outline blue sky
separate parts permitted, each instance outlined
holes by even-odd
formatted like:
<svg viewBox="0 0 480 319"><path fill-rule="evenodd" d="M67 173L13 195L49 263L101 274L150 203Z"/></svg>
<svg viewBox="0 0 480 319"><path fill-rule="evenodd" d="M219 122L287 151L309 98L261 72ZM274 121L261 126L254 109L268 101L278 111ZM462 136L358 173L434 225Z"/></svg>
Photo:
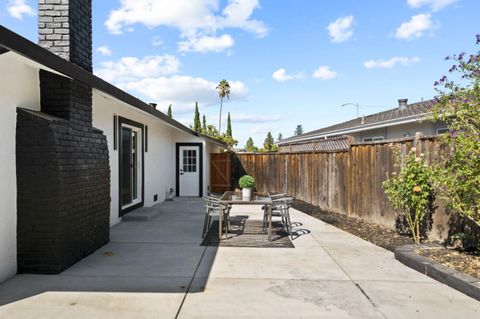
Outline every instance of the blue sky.
<svg viewBox="0 0 480 319"><path fill-rule="evenodd" d="M268 130L276 137L280 132L286 137L292 135L297 124L302 124L306 132L355 117L355 108L339 106L345 103L360 103L360 113L365 115L394 107L400 97L413 102L434 97L433 82L448 70L449 64L442 59L449 54L474 50L475 35L480 32L478 21L480 0L323 0L117 0L94 0L94 72L147 102L156 102L163 111L172 102L174 117L187 125L192 123L194 103L198 100L201 113L206 114L208 123L218 125L219 100L214 86L225 77L232 85L232 97L224 106L225 112L231 112L234 136L242 147L251 135L257 145L261 145ZM0 23L33 41L37 42L37 0L1 0Z"/></svg>

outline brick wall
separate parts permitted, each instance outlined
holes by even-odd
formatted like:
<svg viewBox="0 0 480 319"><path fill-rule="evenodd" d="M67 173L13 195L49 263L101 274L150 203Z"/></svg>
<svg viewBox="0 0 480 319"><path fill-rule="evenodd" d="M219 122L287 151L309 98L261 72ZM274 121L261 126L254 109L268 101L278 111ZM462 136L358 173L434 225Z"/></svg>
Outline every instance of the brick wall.
<svg viewBox="0 0 480 319"><path fill-rule="evenodd" d="M75 124L86 126L92 126L92 88L81 82L64 77L41 69L40 74L41 111L65 119Z"/></svg>
<svg viewBox="0 0 480 319"><path fill-rule="evenodd" d="M32 273L58 273L108 242L109 235L110 175L107 142L102 132L94 128L76 125L68 121L40 112L18 109L16 142L18 219L17 223L18 271Z"/></svg>
<svg viewBox="0 0 480 319"><path fill-rule="evenodd" d="M94 251L109 241L110 191L110 173L107 140L102 131L92 127L92 88L79 81L41 70L40 81L41 113L18 108L17 117L16 145L17 189L17 259L19 272L38 273L58 273ZM92 71L92 49L91 0L39 0L39 39L42 46L88 71Z"/></svg>
<svg viewBox="0 0 480 319"><path fill-rule="evenodd" d="M39 30L39 44L65 59L91 72L92 70L92 0L39 0L38 12Z"/></svg>

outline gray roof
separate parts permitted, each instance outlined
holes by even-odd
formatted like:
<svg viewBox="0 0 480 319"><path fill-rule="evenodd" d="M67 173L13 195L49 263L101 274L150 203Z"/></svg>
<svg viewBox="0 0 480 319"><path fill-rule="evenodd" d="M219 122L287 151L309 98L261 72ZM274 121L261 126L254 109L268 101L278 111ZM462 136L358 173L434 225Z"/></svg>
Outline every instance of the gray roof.
<svg viewBox="0 0 480 319"><path fill-rule="evenodd" d="M356 118L351 120L326 127L282 140L279 145L287 144L295 141L299 141L315 137L315 136L330 135L338 132L338 135L342 135L341 131L349 129L368 127L369 125L373 125L377 123L387 122L391 125L398 121L415 116L419 116L422 114L428 113L435 100L429 100L410 104L402 110L398 107L388 110L366 116L363 117L363 124L362 121L362 117Z"/></svg>

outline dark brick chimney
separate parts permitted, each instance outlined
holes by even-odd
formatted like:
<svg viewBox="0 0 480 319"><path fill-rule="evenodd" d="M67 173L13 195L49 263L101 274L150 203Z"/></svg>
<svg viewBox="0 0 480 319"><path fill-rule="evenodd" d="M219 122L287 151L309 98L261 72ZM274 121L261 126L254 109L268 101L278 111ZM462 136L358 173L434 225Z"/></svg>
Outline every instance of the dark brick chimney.
<svg viewBox="0 0 480 319"><path fill-rule="evenodd" d="M39 20L39 44L52 52L86 70L92 73L92 0L39 0L39 8L38 12ZM41 93L41 106L43 112L68 120L77 124L91 126L92 122L92 105L91 88L80 82L46 71L40 71Z"/></svg>
<svg viewBox="0 0 480 319"><path fill-rule="evenodd" d="M92 0L39 0L38 12L39 30L39 44L67 60L91 72L92 72Z"/></svg>
<svg viewBox="0 0 480 319"><path fill-rule="evenodd" d="M92 88L85 83L43 70L40 70L40 83L41 112L18 109L17 116L16 151L17 176L17 255L19 272L34 273L59 273L109 241L110 191L110 172L107 140L102 131L92 127ZM40 45L63 58L90 72L92 71L92 0L39 0L39 39Z"/></svg>

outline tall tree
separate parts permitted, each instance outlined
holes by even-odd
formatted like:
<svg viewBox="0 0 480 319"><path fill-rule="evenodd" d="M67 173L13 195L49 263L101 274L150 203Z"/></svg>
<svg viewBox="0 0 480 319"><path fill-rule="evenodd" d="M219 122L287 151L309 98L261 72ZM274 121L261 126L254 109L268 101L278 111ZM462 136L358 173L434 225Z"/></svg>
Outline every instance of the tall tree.
<svg viewBox="0 0 480 319"><path fill-rule="evenodd" d="M245 148L248 152L254 152L256 148L254 144L254 142L252 138L250 136L246 143Z"/></svg>
<svg viewBox="0 0 480 319"><path fill-rule="evenodd" d="M302 135L304 131L303 132L303 127L300 123L299 126L298 124L294 133L295 137L296 136Z"/></svg>
<svg viewBox="0 0 480 319"><path fill-rule="evenodd" d="M168 108L167 115L169 118L173 118L172 111L172 104L170 104Z"/></svg>
<svg viewBox="0 0 480 319"><path fill-rule="evenodd" d="M207 130L206 116L204 115L203 115L202 130L203 133L205 134Z"/></svg>
<svg viewBox="0 0 480 319"><path fill-rule="evenodd" d="M224 97L225 98L226 96L228 100L229 99L230 93L230 85L228 81L224 79L222 79L219 83L216 88L218 90L219 96L221 100L219 118L219 134L221 134L222 110Z"/></svg>
<svg viewBox="0 0 480 319"><path fill-rule="evenodd" d="M229 137L232 137L232 133L231 120L230 112L228 112L227 125L226 135Z"/></svg>
<svg viewBox="0 0 480 319"><path fill-rule="evenodd" d="M197 132L200 132L201 128L200 116L198 106L198 102L196 102L195 110L194 123L193 130Z"/></svg>
<svg viewBox="0 0 480 319"><path fill-rule="evenodd" d="M277 142L279 142L283 140L283 136L282 133L279 133L277 140Z"/></svg>
<svg viewBox="0 0 480 319"><path fill-rule="evenodd" d="M264 142L264 147L265 151L269 151L267 152L273 151L274 147L274 139L271 133L272 132L268 132L267 136Z"/></svg>

